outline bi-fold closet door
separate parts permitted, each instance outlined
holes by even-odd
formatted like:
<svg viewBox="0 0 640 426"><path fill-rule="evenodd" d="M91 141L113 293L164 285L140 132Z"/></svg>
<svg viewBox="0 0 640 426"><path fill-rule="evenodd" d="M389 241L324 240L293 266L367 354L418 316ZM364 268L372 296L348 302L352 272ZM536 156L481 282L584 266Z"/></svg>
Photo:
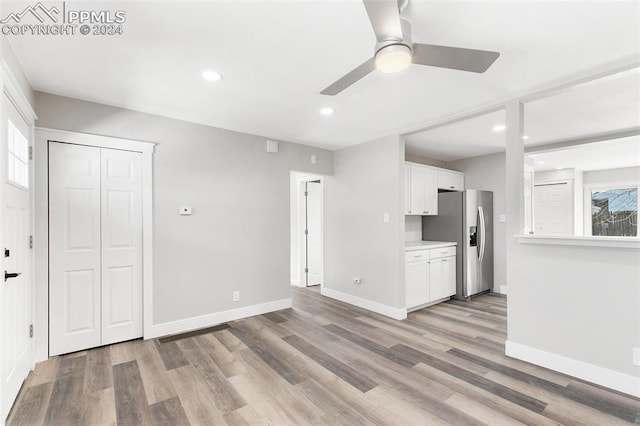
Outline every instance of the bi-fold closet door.
<svg viewBox="0 0 640 426"><path fill-rule="evenodd" d="M141 337L143 332L142 293L142 153L54 142L49 142L49 299L50 355L57 355Z"/></svg>

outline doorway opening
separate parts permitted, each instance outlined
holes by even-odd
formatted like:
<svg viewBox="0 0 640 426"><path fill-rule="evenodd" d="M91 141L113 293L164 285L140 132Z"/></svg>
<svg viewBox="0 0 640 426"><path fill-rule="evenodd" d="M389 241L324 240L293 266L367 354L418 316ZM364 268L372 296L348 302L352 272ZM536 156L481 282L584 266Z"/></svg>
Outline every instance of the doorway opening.
<svg viewBox="0 0 640 426"><path fill-rule="evenodd" d="M291 210L290 214L291 236L291 285L301 287L322 286L324 281L323 236L323 177L319 175L313 175L297 172L291 172Z"/></svg>

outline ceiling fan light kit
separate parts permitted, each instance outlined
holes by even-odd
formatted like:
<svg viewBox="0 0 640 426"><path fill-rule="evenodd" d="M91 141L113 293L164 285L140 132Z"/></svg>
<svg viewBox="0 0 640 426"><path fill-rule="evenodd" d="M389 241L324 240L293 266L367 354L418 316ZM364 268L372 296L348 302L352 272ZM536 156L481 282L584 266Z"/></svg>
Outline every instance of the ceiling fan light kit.
<svg viewBox="0 0 640 426"><path fill-rule="evenodd" d="M404 70L411 64L412 58L412 51L409 46L402 44L393 44L384 47L377 52L375 56L375 63L376 69L383 73L395 73Z"/></svg>
<svg viewBox="0 0 640 426"><path fill-rule="evenodd" d="M499 56L498 52L416 43L412 43L411 36L411 27L408 21L399 15L405 9L409 0L362 0L377 39L374 58L369 59L345 75L319 93L333 97L375 70L385 73L395 73L405 69L412 64L445 68L478 73L483 73L492 65Z"/></svg>

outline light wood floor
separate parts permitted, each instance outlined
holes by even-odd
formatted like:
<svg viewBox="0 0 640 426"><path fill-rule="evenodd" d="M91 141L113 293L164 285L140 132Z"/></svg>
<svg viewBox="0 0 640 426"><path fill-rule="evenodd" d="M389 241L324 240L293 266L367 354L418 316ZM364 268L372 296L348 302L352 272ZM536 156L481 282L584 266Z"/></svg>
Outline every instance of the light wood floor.
<svg viewBox="0 0 640 426"><path fill-rule="evenodd" d="M167 343L138 340L54 358L37 365L24 386L8 421L8 425L144 425L305 424L390 425L445 424L449 425L502 424L581 424L614 425L640 422L640 400L503 356L506 331L506 298L485 295L468 302L452 301L413 313L404 321L396 321L320 296L317 288L293 290L294 308L233 322L230 328Z"/></svg>

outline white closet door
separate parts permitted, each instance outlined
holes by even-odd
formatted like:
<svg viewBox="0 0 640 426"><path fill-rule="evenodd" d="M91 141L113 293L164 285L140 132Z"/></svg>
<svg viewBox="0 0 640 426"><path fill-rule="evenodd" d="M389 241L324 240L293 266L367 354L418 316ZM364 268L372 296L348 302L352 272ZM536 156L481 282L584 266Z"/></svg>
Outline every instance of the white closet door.
<svg viewBox="0 0 640 426"><path fill-rule="evenodd" d="M102 262L102 341L103 345L141 337L143 328L142 316L142 154L133 152L101 149L102 173Z"/></svg>
<svg viewBox="0 0 640 426"><path fill-rule="evenodd" d="M142 337L142 154L132 152L51 142L49 146L50 262L50 356Z"/></svg>
<svg viewBox="0 0 640 426"><path fill-rule="evenodd" d="M58 143L49 143L49 154L50 288L50 355L56 355L101 345L101 317L100 283L101 267L100 210L100 150L96 148Z"/></svg>

